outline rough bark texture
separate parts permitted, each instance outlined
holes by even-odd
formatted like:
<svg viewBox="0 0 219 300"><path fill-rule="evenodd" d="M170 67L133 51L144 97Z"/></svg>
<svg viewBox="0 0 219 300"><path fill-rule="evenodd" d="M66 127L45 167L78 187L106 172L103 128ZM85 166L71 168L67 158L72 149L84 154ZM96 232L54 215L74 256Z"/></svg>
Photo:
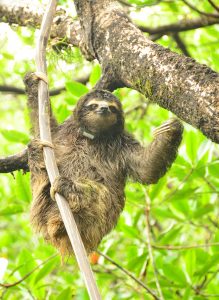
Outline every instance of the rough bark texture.
<svg viewBox="0 0 219 300"><path fill-rule="evenodd" d="M34 1L25 0L21 1L17 0L0 0L0 22L5 22L11 24L17 24L21 26L27 26L35 28L39 28L41 23L45 8L41 4ZM80 39L81 41L80 31L80 27L78 22L72 20L72 18L68 16L64 10L58 7L54 20L51 32L51 38L59 38L60 40L65 39L66 43L76 46L78 46Z"/></svg>
<svg viewBox="0 0 219 300"><path fill-rule="evenodd" d="M8 156L7 158L0 158L0 173L11 173L14 171L22 169L24 172L29 171L27 149L26 149L21 152L15 155Z"/></svg>
<svg viewBox="0 0 219 300"><path fill-rule="evenodd" d="M102 65L103 70L113 70L118 82L123 82L125 86L133 88L137 90L154 102L176 114L178 117L199 129L209 138L215 142L219 142L219 130L218 126L219 116L219 75L206 66L199 64L192 59L175 53L154 43L146 38L139 29L134 26L116 3L109 0L98 0L91 2L87 0L75 0L77 9L85 36L89 38L88 46L92 43L92 51L96 56ZM112 87L105 82L104 83L106 88Z"/></svg>
<svg viewBox="0 0 219 300"><path fill-rule="evenodd" d="M121 86L126 86L138 90L152 101L173 112L180 118L199 129L214 142L219 142L219 128L218 124L219 118L219 75L206 66L197 63L192 59L172 52L154 43L145 37L143 33L131 23L129 19L122 10L118 3L111 0L74 0L80 21L81 27L69 17L65 15L64 10L60 11L54 22L52 33L53 37L65 38L66 43L83 46L91 57L96 57L102 65L103 75L97 86L111 90ZM41 6L36 7L28 0L22 1L0 0L0 22L14 23L20 25L38 27L42 18L43 10ZM21 168L27 168L26 164L17 166L17 156L13 156L10 161L15 166L11 168L9 163L8 172ZM190 25L183 23L179 31L195 28L203 21L199 20ZM218 21L208 17L201 25L206 26ZM0 162L0 171L8 169L3 158ZM175 31L172 29L164 28L164 31ZM162 35L161 27L157 32ZM156 33L156 30L150 32Z"/></svg>

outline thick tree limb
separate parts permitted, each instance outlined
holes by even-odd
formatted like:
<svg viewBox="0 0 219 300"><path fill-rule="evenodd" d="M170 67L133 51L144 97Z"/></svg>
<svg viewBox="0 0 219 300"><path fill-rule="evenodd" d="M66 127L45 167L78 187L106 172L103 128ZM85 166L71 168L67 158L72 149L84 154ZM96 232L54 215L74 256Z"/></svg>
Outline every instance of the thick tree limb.
<svg viewBox="0 0 219 300"><path fill-rule="evenodd" d="M3 22L11 24L16 24L22 26L27 26L35 28L39 28L41 23L43 14L45 9L41 4L34 1L25 0L21 1L17 0L0 0L0 22ZM61 10L57 10L56 16L53 21L53 24L51 32L51 38L58 38L61 40L65 39L65 42L74 46L78 46L81 39L80 32L80 27L77 21L73 21L71 17L67 15L63 9L59 9Z"/></svg>
<svg viewBox="0 0 219 300"><path fill-rule="evenodd" d="M199 129L209 138L213 141L219 143L219 74L204 65L199 64L192 59L172 52L158 45L147 39L139 29L134 26L118 6L110 0L96 0L95 2L86 0L75 0L77 10L85 36L87 36L91 39L92 49L102 66L104 74L102 79L97 86L112 89L118 86L124 85L137 90L154 102L174 113L180 118ZM92 27L89 27L92 18ZM114 81L114 85L112 85L112 77Z"/></svg>
<svg viewBox="0 0 219 300"><path fill-rule="evenodd" d="M121 10L109 0L96 0L90 8L88 1L82 0L80 2L76 0L79 15L81 19L83 29L91 40L95 53L101 64L105 73L99 85L101 87L113 89L115 86L122 85L137 89L151 100L173 112L181 118L201 130L204 134L215 142L219 142L219 133L218 122L219 114L218 110L219 92L219 75L206 66L198 64L193 60L177 54L173 53L169 50L155 44L146 38L129 20ZM22 16L22 11L26 11L24 4L18 12L12 8L18 3L20 7L23 2L16 2L9 0L0 0L0 21L15 23L22 25L28 24L34 26L40 23L40 17L33 18L33 14L41 15L41 12L29 10L30 16L25 12ZM186 21L168 26L163 26L156 29L150 29L150 33L175 32L192 29L217 23L219 19L204 17L190 21ZM5 169L5 160L0 163L0 171ZM72 37L75 31L73 22L69 24L69 30L73 29ZM16 158L13 165L13 169L16 170ZM89 17L93 10L93 17ZM112 82L110 87L109 78ZM64 19L61 23L65 23ZM11 17L9 13L11 10Z"/></svg>
<svg viewBox="0 0 219 300"><path fill-rule="evenodd" d="M39 28L44 10L44 7L39 3L34 2L30 2L30 0L19 1L9 0L0 0L0 22L3 22L11 24L16 24L20 26L27 26L37 28ZM209 26L219 23L219 19L217 18L204 16L196 19L186 19L176 23L166 25L153 28L145 26L138 26L141 31L149 33L151 35L159 35L159 39L163 34L168 34L181 32ZM65 39L65 42L69 44L74 46L78 46L81 39L80 27L78 21L73 21L71 17L67 16L64 10L60 9L52 27L51 38Z"/></svg>

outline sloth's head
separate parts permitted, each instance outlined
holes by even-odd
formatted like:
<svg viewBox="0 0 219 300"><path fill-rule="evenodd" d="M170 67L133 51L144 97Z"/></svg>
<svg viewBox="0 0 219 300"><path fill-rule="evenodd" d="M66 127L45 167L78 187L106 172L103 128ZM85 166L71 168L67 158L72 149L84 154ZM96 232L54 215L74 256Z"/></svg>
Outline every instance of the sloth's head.
<svg viewBox="0 0 219 300"><path fill-rule="evenodd" d="M117 134L124 130L124 119L122 107L120 102L114 95L107 91L101 90L96 90L89 93L80 99L74 112L74 116L82 130L91 134L94 136L113 135Z"/></svg>

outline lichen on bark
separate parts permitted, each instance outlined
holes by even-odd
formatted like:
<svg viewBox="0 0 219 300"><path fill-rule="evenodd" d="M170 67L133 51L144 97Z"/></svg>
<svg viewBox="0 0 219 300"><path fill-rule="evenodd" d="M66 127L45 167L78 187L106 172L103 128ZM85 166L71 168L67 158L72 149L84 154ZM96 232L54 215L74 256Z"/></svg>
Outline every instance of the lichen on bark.
<svg viewBox="0 0 219 300"><path fill-rule="evenodd" d="M121 83L125 86L138 90L152 101L173 112L181 119L201 130L208 138L215 142L219 143L219 130L218 126L219 118L219 75L215 72L206 66L198 63L193 59L180 55L152 42L151 40L147 39L141 31L133 25L121 8L116 2L108 0L99 0L93 1L83 0L77 1L78 12L83 28L87 28L91 31L90 35L92 47L96 55L104 70L112 68L115 71L116 81ZM92 28L89 28L88 23L92 18Z"/></svg>

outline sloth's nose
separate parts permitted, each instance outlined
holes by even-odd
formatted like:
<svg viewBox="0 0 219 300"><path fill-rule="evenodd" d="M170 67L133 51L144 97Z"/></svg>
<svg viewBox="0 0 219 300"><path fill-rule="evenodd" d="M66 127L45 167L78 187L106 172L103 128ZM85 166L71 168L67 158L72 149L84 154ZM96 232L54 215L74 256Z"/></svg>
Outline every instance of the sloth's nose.
<svg viewBox="0 0 219 300"><path fill-rule="evenodd" d="M98 109L103 113L108 112L109 111L109 107L106 105L102 106Z"/></svg>

